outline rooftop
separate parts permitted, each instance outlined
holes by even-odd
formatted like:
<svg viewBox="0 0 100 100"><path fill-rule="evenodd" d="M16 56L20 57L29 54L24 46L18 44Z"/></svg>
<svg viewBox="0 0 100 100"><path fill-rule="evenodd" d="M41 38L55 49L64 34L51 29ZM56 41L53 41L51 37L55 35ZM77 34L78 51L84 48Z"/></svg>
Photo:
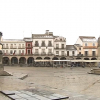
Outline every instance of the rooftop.
<svg viewBox="0 0 100 100"><path fill-rule="evenodd" d="M73 45L66 45L66 50L76 50L76 47Z"/></svg>
<svg viewBox="0 0 100 100"><path fill-rule="evenodd" d="M86 41L87 42L91 42L95 41L96 42L97 41L95 37L93 36L79 36L80 39L85 42Z"/></svg>

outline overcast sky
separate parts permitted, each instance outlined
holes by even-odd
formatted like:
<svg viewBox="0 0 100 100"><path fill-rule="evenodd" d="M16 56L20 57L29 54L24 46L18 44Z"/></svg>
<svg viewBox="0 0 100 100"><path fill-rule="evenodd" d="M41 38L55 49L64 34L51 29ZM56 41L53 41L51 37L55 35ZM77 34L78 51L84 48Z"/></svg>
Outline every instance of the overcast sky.
<svg viewBox="0 0 100 100"><path fill-rule="evenodd" d="M45 32L45 30L50 30L51 33L52 31L54 35L57 35L65 37L67 41L67 44L75 44L75 43L79 36L95 36L97 39L100 35L100 0L0 0L0 30L3 34L3 38L6 39L21 39L24 37L31 37L31 34L44 34Z"/></svg>

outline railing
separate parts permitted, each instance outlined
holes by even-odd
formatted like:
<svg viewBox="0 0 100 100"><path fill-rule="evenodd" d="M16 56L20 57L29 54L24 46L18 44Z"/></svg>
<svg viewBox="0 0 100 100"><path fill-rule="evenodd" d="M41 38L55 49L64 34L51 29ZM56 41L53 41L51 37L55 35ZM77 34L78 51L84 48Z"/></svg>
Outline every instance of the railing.
<svg viewBox="0 0 100 100"><path fill-rule="evenodd" d="M41 54L37 53L32 54L35 56L39 56Z"/></svg>
<svg viewBox="0 0 100 100"><path fill-rule="evenodd" d="M50 56L54 54L50 52L49 54L48 52L48 56Z"/></svg>
<svg viewBox="0 0 100 100"><path fill-rule="evenodd" d="M41 44L41 47L45 47L46 45L45 44Z"/></svg>
<svg viewBox="0 0 100 100"><path fill-rule="evenodd" d="M10 46L10 49L16 49L18 47L16 46Z"/></svg>
<svg viewBox="0 0 100 100"><path fill-rule="evenodd" d="M33 45L37 47L40 45L38 44Z"/></svg>
<svg viewBox="0 0 100 100"><path fill-rule="evenodd" d="M97 46L84 46L83 49L97 49Z"/></svg>
<svg viewBox="0 0 100 100"><path fill-rule="evenodd" d="M47 54L44 52L40 54L42 55L40 56L45 55Z"/></svg>
<svg viewBox="0 0 100 100"><path fill-rule="evenodd" d="M57 47L53 49L65 49L67 48L63 48L61 47L62 48Z"/></svg>
<svg viewBox="0 0 100 100"><path fill-rule="evenodd" d="M3 46L3 49L8 49L10 47L8 46Z"/></svg>
<svg viewBox="0 0 100 100"><path fill-rule="evenodd" d="M32 48L32 46L26 46L26 48Z"/></svg>
<svg viewBox="0 0 100 100"><path fill-rule="evenodd" d="M25 48L25 46L18 46L19 49Z"/></svg>
<svg viewBox="0 0 100 100"><path fill-rule="evenodd" d="M53 46L51 45L53 44L48 44L49 47Z"/></svg>

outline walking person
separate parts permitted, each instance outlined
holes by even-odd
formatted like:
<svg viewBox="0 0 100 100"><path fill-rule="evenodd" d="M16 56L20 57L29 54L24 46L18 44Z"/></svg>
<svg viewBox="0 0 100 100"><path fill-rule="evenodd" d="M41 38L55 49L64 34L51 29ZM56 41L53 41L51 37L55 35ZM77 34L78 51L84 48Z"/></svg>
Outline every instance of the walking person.
<svg viewBox="0 0 100 100"><path fill-rule="evenodd" d="M71 63L71 70L73 67L73 63Z"/></svg>

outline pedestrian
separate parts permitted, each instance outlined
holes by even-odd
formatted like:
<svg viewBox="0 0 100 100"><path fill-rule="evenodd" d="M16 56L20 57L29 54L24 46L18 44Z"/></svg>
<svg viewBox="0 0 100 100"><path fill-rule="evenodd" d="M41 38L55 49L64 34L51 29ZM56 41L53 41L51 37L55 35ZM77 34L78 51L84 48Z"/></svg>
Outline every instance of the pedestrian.
<svg viewBox="0 0 100 100"><path fill-rule="evenodd" d="M71 70L73 67L73 63L71 63Z"/></svg>

